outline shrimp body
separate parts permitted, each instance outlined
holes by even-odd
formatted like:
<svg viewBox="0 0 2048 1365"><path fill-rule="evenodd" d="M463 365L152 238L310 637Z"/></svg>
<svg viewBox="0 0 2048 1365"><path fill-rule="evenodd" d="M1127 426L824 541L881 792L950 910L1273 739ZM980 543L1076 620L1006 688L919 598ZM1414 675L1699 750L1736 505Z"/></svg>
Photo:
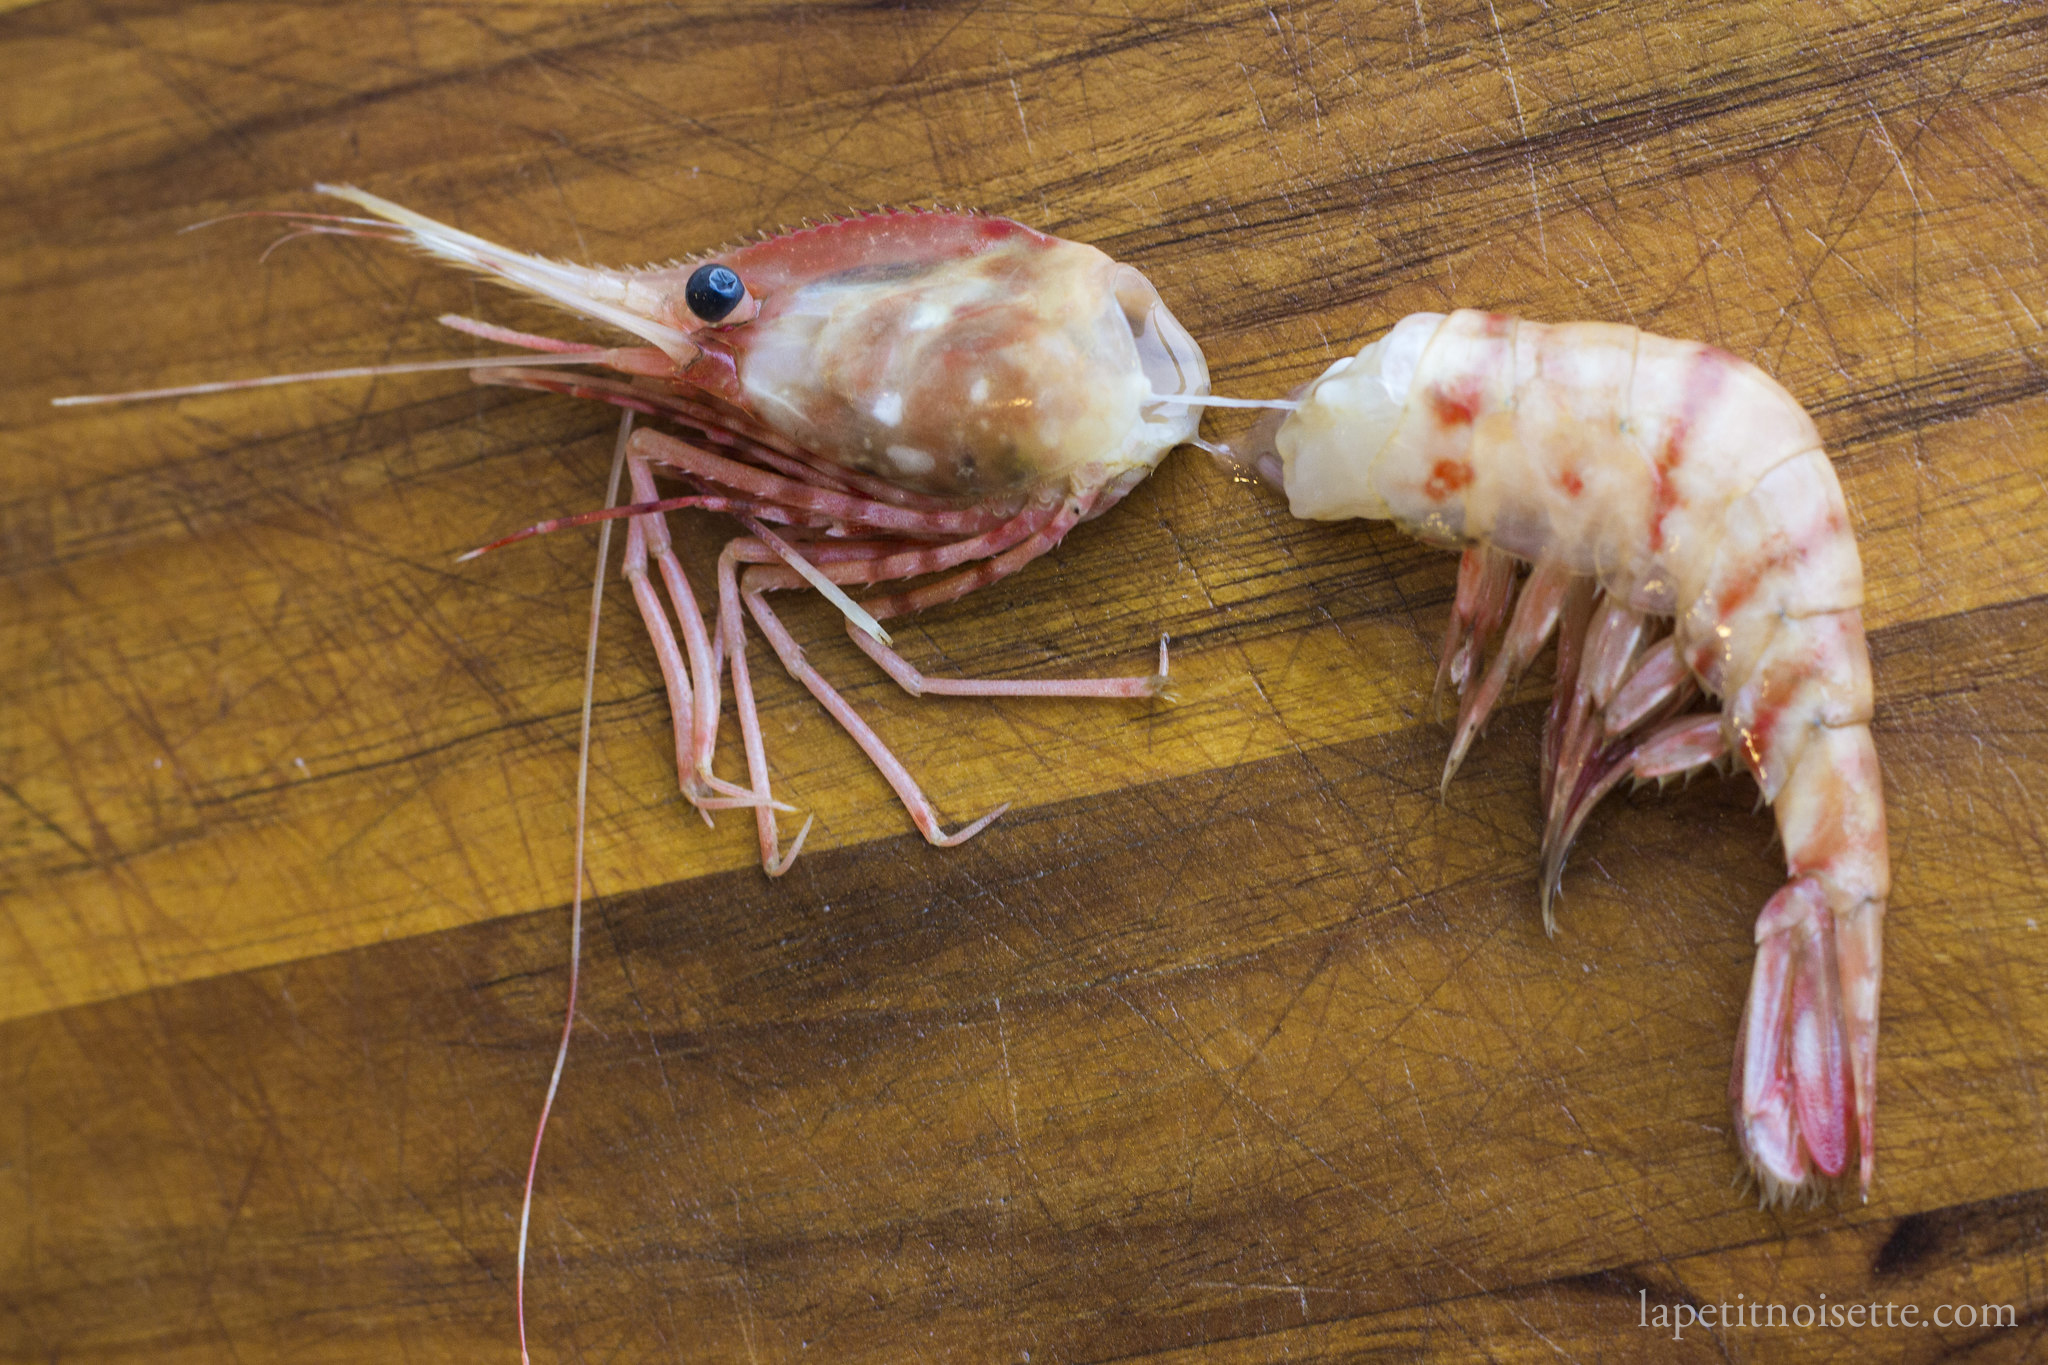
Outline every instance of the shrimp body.
<svg viewBox="0 0 2048 1365"><path fill-rule="evenodd" d="M1870 1178L1881 925L1890 880L1881 780L1870 732L1872 686L1861 616L1862 574L1846 505L1816 429L1797 401L1755 367L1715 348L1597 323L1547 325L1467 311L1412 316L1314 382L1273 436L1285 490L1298 517L1391 519L1421 539L1466 551L1438 678L1461 693L1461 713L1445 783L1504 689L1561 623L1557 689L1545 733L1543 898L1546 917L1568 847L1591 807L1624 777L1661 779L1734 754L1776 810L1790 878L1757 920L1758 951L1730 1088L1739 1145L1768 1196L1788 1196L1844 1171L1854 1147L1864 1190ZM1516 560L1533 565L1508 620ZM1502 643L1483 674L1478 660L1494 634ZM1699 692L1719 699L1717 712L1693 712Z"/></svg>
<svg viewBox="0 0 2048 1365"><path fill-rule="evenodd" d="M305 216L319 230L404 243L631 335L641 344L608 348L556 340L459 318L442 319L459 330L615 373L479 364L474 379L598 399L657 418L670 430L640 429L626 447L635 505L628 527L625 572L659 658L674 717L681 790L699 809L754 808L765 868L779 875L803 843L781 853L746 655L745 617L876 763L929 841L949 845L970 837L1001 809L949 835L909 772L805 657L764 594L807 584L834 598L856 643L912 694L1150 698L1162 689L1164 671L1144 677L1021 681L926 677L894 652L878 621L953 599L1013 572L1054 546L1074 524L1106 511L1195 429L1209 379L1203 354L1142 274L1097 250L998 217L951 211L882 211L821 223L678 264L634 269L592 268L518 253L351 187L320 187L375 216L335 220ZM736 515L751 534L728 542L718 567L716 632L710 632L669 537L664 510L685 504ZM712 773L722 673L730 673L750 777L742 786ZM839 587L921 578L929 580L856 606ZM691 495L661 500L655 475L684 482Z"/></svg>
<svg viewBox="0 0 2048 1365"><path fill-rule="evenodd" d="M826 222L675 265L626 270L583 267L518 255L352 188L323 187L394 222L400 239L652 342L665 356L624 356L624 368L730 404L817 459L913 491L967 504L1025 496L1067 481L1092 486L1147 472L1197 428L1199 410L1159 398L1207 393L1202 353L1140 272L1087 245L1057 238L1004 218L946 211L886 211ZM746 304L711 322L693 311L688 283L707 266L725 267L745 286Z"/></svg>
<svg viewBox="0 0 2048 1365"><path fill-rule="evenodd" d="M1151 698L1163 691L1167 662L1162 636L1157 674L1112 679L995 680L926 676L895 652L879 621L958 598L1020 569L1116 502L1196 429L1209 382L1205 357L1142 274L1097 250L1000 218L964 212L884 211L825 222L678 264L632 269L588 267L519 253L354 188L321 186L369 217L285 213L307 232L365 237L412 246L628 335L630 345L576 343L452 316L441 320L456 330L538 354L368 367L55 400L64 405L179 397L292 382L466 367L475 381L591 398L625 408L617 459L631 475L633 505L546 522L498 542L620 514L628 519L623 570L658 660L673 717L680 790L701 811L752 809L766 872L780 876L801 850L809 822L783 853L747 656L747 620L876 765L930 843L956 845L982 830L1004 806L951 833L894 753L810 662L766 599L770 591L810 585L839 605L853 640L911 695ZM527 1230L542 1143L574 1030L583 905L584 778L579 777L568 1001L553 1071L528 1159L515 1284L522 1361L527 1358L524 1295ZM665 512L686 506L732 515L746 530L719 554L714 632L672 543ZM723 678L730 678L749 775L743 786L713 773ZM599 605L593 592L582 717L583 772L587 774ZM842 586L909 583L856 605ZM684 484L685 496L661 498L656 476ZM664 426L633 430L634 413ZM600 537L599 587L609 534Z"/></svg>

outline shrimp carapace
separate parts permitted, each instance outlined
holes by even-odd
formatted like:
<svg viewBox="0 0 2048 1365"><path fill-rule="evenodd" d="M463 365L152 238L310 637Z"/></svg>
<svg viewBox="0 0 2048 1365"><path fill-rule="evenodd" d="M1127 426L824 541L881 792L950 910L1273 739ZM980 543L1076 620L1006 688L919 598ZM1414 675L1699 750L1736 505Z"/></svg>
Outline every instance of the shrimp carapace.
<svg viewBox="0 0 2048 1365"><path fill-rule="evenodd" d="M673 711L681 789L699 809L754 808L764 868L780 874L803 843L781 850L746 654L744 616L750 615L783 662L863 747L932 843L954 844L978 831L996 811L952 835L890 749L812 666L765 599L770 590L812 585L842 608L855 641L912 694L1148 698L1162 691L1164 671L1140 677L1027 681L926 677L894 652L880 621L966 595L1043 555L1073 526L1108 509L1196 428L1209 377L1203 354L1142 274L1097 250L995 216L940 210L881 211L828 221L686 262L638 269L591 268L518 253L351 187L320 187L375 216L313 219L315 229L407 243L646 342L606 349L449 317L458 331L542 353L541 364L477 362L477 381L594 398L659 419L672 429L634 432L626 452L632 497L624 570L659 660ZM711 631L671 543L663 511L684 504L732 514L747 528L719 559L716 629ZM750 775L743 785L713 774L722 674L730 673ZM908 579L926 580L856 605L841 589ZM655 477L681 481L690 495L663 501Z"/></svg>
<svg viewBox="0 0 2048 1365"><path fill-rule="evenodd" d="M1756 922L1757 956L1730 1088L1739 1145L1768 1197L1790 1197L1856 1165L1863 1190L1870 1184L1881 926L1890 880L1882 789L1870 728L1872 687L1861 615L1863 579L1847 508L1815 427L1799 404L1759 369L1719 349L1602 323L1546 325L1467 311L1412 316L1308 385L1262 459L1301 518L1388 518L1423 540L1464 551L1437 683L1461 699L1445 785L1494 706L1553 633L1559 636L1557 683L1543 738L1542 901L1547 925L1567 851L1591 808L1624 779L1663 779L1732 757L1752 774L1775 809L1790 876Z"/></svg>
<svg viewBox="0 0 2048 1365"><path fill-rule="evenodd" d="M815 459L905 490L964 503L1024 498L1069 481L1097 486L1146 471L1195 431L1199 411L1169 399L1207 394L1207 371L1201 352L1143 275L1100 252L999 217L937 210L885 211L828 221L682 264L628 270L581 267L510 252L355 189L324 187L399 226L398 239L653 342L669 363L644 355L626 360L629 370L734 406Z"/></svg>

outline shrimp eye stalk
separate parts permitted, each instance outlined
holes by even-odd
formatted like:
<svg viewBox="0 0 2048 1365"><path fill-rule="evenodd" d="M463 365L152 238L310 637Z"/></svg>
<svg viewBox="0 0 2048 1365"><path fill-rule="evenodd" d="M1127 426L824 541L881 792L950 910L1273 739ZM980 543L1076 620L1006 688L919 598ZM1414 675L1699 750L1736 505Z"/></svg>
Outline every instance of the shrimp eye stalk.
<svg viewBox="0 0 2048 1365"><path fill-rule="evenodd" d="M702 322L713 325L736 326L751 320L759 312L759 305L736 272L723 265L705 264L693 271L685 285L685 302L691 313Z"/></svg>

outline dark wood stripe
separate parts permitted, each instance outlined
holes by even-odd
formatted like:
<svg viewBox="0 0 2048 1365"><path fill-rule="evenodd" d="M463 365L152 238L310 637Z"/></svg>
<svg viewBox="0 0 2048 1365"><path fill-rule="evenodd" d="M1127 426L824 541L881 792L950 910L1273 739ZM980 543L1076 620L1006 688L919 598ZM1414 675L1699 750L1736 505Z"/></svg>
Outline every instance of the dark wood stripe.
<svg viewBox="0 0 2048 1365"><path fill-rule="evenodd" d="M1431 726L1032 812L949 854L901 839L804 859L782 884L737 872L594 904L581 1029L543 1168L536 1227L535 1324L546 1341L744 1356L749 1332L849 1359L891 1359L911 1330L929 1352L977 1354L1003 1343L1065 1359L1108 1359L1341 1318L1368 1335L1394 1322L1511 1326L1520 1303L1593 1329L1641 1282L1679 1296L1724 1282L1766 1291L1775 1255L1832 1293L2041 1295L2033 1233L1985 1261L1970 1204L2044 1175L2028 1079L2044 1040L2031 992L2046 969L2047 873L1952 894L2004 839L2039 812L1998 802L2006 774L2041 773L2039 600L1878 635L1879 721L1899 853L1880 1087L1880 1180L1874 1204L1759 1216L1731 1187L1724 1081L1750 957L1748 921L1782 876L1745 779L1626 801L1595 819L1568 872L1559 938L1540 933L1534 895L1536 702L1512 709L1438 804L1443 733ZM564 916L551 912L101 1003L0 1027L0 1224L23 1229L0 1303L31 1353L179 1354L266 1342L290 1352L346 1336L356 1350L503 1345L517 1180L562 1001ZM1975 999L2005 1046L1961 1045L1947 1024L1955 997Z"/></svg>

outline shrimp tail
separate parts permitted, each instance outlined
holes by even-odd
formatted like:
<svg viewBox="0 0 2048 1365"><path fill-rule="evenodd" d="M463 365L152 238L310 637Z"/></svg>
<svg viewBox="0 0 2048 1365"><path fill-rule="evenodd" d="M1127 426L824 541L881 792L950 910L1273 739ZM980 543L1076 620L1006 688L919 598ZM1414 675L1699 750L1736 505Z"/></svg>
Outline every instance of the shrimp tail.
<svg viewBox="0 0 2048 1365"><path fill-rule="evenodd" d="M1847 1173L1853 1152L1860 1186L1866 1194L1872 1173L1876 1016L1884 888L1882 810L1867 726L1855 721L1809 725L1799 754L1756 774L1774 800L1792 877L1766 904L1755 926L1757 955L1729 1086L1738 1146L1766 1204L1791 1204L1819 1194L1824 1182ZM1746 759L1760 742L1749 714L1752 689L1735 689L1735 722L1720 709L1698 709L1703 691L1670 633L1653 640L1660 624L1584 579L1565 583L1553 565L1538 564L1517 594L1511 577L1503 590L1479 572L1462 573L1443 656L1452 659L1484 612L1513 613L1497 653L1470 695L1453 748L1454 762L1510 678L1554 627L1559 635L1557 686L1544 731L1541 897L1546 930L1555 933L1554 905L1569 850L1593 809L1623 781L1663 783L1731 759L1730 731L1743 733ZM1477 548L1467 553L1467 567L1499 552Z"/></svg>
<svg viewBox="0 0 2048 1365"><path fill-rule="evenodd" d="M1303 519L1388 518L1430 543L1466 547L1436 686L1457 688L1461 708L1444 777L1446 786L1487 718L1554 632L1559 638L1555 683L1543 740L1541 894L1547 928L1567 853L1592 809L1623 780L1663 782L1738 759L1776 814L1789 882L1764 908L1755 932L1758 954L1732 1085L1735 1135L1767 1198L1794 1198L1848 1172L1852 1148L1865 1192L1870 1181L1881 924L1890 879L1882 783L1870 729L1874 694L1862 619L1863 579L1849 512L1815 424L1789 393L1757 368L1713 347L1600 323L1541 324L1464 310L1409 316L1299 392L1297 409L1239 456L1254 469L1277 461L1291 510Z"/></svg>
<svg viewBox="0 0 2048 1365"><path fill-rule="evenodd" d="M1559 647L1558 686L1544 734L1544 828L1540 887L1546 930L1555 931L1554 905L1567 854L1591 811L1624 780L1664 782L1734 758L1730 735L1741 735L1741 753L1773 802L1792 875L1761 912L1755 930L1757 955L1729 1088L1738 1146L1767 1203L1795 1203L1848 1171L1853 1152L1860 1186L1866 1194L1872 1171L1877 1005L1885 890L1883 814L1858 674L1848 686L1857 699L1792 727L1796 755L1771 755L1753 716L1758 687L1735 687L1728 711L1698 708L1703 691L1670 633L1651 643L1654 621L1608 594L1597 591L1589 608L1568 600ZM1802 658L1840 653L1827 642L1851 623L1825 618L1786 630L1780 646ZM1809 664L1797 672L1809 681L1820 671ZM1817 635L1820 645L1795 643Z"/></svg>
<svg viewBox="0 0 2048 1365"><path fill-rule="evenodd" d="M1756 925L1757 954L1729 1089L1740 1145L1768 1203L1795 1201L1815 1173L1834 1178L1846 1169L1852 1125L1865 1116L1852 1115L1852 1091L1834 927L1820 880L1803 876L1787 883L1767 904Z"/></svg>
<svg viewBox="0 0 2048 1365"><path fill-rule="evenodd" d="M1867 1199L1874 1163L1874 1090L1883 897L1856 898L1827 875L1794 876L1768 903L1756 927L1757 956L1730 1084L1730 1099L1743 1152L1767 1202L1790 1202L1805 1189L1818 1191L1821 1178L1844 1175L1853 1149L1860 1192Z"/></svg>

